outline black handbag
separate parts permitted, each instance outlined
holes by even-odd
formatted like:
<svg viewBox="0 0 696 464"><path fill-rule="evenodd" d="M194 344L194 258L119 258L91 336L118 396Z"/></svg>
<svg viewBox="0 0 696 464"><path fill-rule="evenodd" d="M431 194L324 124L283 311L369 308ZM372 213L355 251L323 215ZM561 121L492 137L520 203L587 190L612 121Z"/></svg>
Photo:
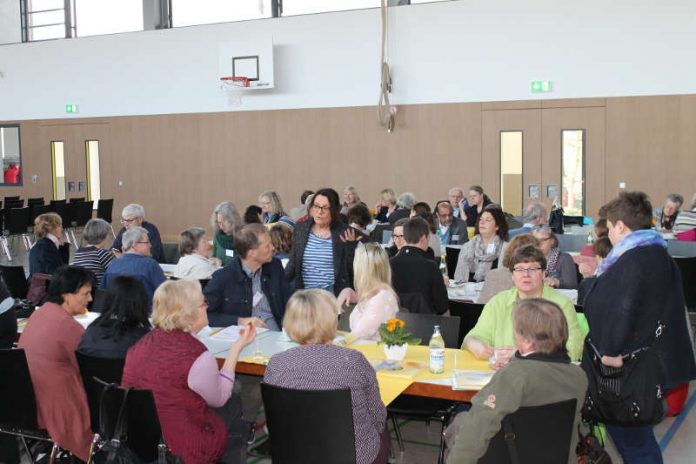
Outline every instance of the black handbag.
<svg viewBox="0 0 696 464"><path fill-rule="evenodd" d="M156 461L149 463L141 459L128 447L127 426L127 408L128 395L133 388L126 388L121 402L115 427L111 439L96 444L96 450L92 455L92 462L96 464L183 464L183 461L178 457L170 453L167 446L161 441L158 447L158 456ZM105 411L104 412L105 397L110 389L117 388L117 384L109 384L104 389L101 396L100 405L100 419L101 423L100 428L103 431L108 430L108 425L104 423Z"/></svg>
<svg viewBox="0 0 696 464"><path fill-rule="evenodd" d="M581 366L585 371L588 378L588 390L582 410L582 416L585 421L592 424L602 423L610 425L629 426L644 426L658 424L665 416L664 393L665 369L661 359L654 348L656 342L662 334L665 327L660 321L655 333L655 338L652 344L638 349L624 356L624 365L619 368L613 368L602 364L600 354L590 339L586 338Z"/></svg>

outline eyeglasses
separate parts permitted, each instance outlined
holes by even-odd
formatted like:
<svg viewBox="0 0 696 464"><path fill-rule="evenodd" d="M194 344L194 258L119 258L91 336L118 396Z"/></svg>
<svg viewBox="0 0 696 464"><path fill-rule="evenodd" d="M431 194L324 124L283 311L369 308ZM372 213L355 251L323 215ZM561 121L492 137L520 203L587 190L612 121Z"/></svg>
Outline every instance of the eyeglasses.
<svg viewBox="0 0 696 464"><path fill-rule="evenodd" d="M331 208L329 205L325 206L321 206L314 204L316 205L312 205L312 207L315 211L320 212L328 212L332 209Z"/></svg>
<svg viewBox="0 0 696 464"><path fill-rule="evenodd" d="M530 268L514 268L512 271L518 275L532 275L542 271L542 267L534 267Z"/></svg>
<svg viewBox="0 0 696 464"><path fill-rule="evenodd" d="M142 244L151 244L151 242L149 241L138 241L135 243Z"/></svg>
<svg viewBox="0 0 696 464"><path fill-rule="evenodd" d="M394 234L391 236L395 239L403 239L404 237L404 235L400 235Z"/></svg>
<svg viewBox="0 0 696 464"><path fill-rule="evenodd" d="M120 221L121 224L123 225L132 223L138 219L136 218L122 218Z"/></svg>

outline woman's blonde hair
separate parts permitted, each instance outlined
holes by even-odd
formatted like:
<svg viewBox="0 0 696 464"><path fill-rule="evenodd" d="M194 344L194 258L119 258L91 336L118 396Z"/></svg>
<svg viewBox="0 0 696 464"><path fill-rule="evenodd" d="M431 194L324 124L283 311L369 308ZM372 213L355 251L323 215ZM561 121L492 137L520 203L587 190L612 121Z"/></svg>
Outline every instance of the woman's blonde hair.
<svg viewBox="0 0 696 464"><path fill-rule="evenodd" d="M196 319L202 297L201 284L196 280L185 280L170 280L163 283L156 289L153 299L153 305L152 318L154 326L159 328L164 331L172 331L177 330L186 331L190 331L192 322Z"/></svg>
<svg viewBox="0 0 696 464"><path fill-rule="evenodd" d="M260 194L258 200L260 204L264 197L268 199L269 203L269 213L271 216L275 214L281 215L281 216L285 214L283 210L282 202L279 195L274 191L266 191Z"/></svg>
<svg viewBox="0 0 696 464"><path fill-rule="evenodd" d="M343 191L344 194L348 193L352 193L353 194L354 202L353 204L359 204L361 201L357 191L356 187L350 185L346 187L345 187Z"/></svg>
<svg viewBox="0 0 696 464"><path fill-rule="evenodd" d="M381 191L380 194L381 199L388 202L393 205L396 205L397 201L397 197L395 192L394 190L390 188L386 188Z"/></svg>
<svg viewBox="0 0 696 464"><path fill-rule="evenodd" d="M534 246L538 248L540 245L538 239L530 233L525 233L516 236L510 240L503 257L502 262L502 266L506 268L509 267L510 260L517 250L518 249L527 246Z"/></svg>
<svg viewBox="0 0 696 464"><path fill-rule="evenodd" d="M353 266L354 266L354 285L360 302L372 296L378 291L386 288L391 289L391 271L388 254L378 243L359 243L356 249Z"/></svg>
<svg viewBox="0 0 696 464"><path fill-rule="evenodd" d="M333 341L336 335L339 305L334 295L324 290L319 289L297 290L288 301L283 321L283 326L288 336L301 345L314 344L327 344Z"/></svg>
<svg viewBox="0 0 696 464"><path fill-rule="evenodd" d="M53 232L57 228L62 226L62 219L58 214L54 213L45 213L36 217L34 221L34 233L37 239L45 238L48 234Z"/></svg>

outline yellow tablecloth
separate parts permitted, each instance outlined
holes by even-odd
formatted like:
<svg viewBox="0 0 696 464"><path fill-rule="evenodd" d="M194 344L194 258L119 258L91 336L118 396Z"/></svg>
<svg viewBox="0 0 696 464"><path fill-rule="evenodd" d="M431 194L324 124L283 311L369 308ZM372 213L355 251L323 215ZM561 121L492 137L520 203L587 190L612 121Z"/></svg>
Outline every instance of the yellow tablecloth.
<svg viewBox="0 0 696 464"><path fill-rule="evenodd" d="M445 349L445 371L441 374L434 374L429 371L429 350L427 346L409 346L405 360L407 366L411 366L414 362L423 365L422 369L413 375L413 372L402 374L398 371L377 371L377 377L381 397L385 405L389 404L400 394L410 386L412 382L451 378L453 369L489 371L488 362L484 360L478 360L468 351L452 349ZM361 352L368 360L385 359L383 347L375 342L351 347ZM456 367L455 364L455 353L456 355Z"/></svg>

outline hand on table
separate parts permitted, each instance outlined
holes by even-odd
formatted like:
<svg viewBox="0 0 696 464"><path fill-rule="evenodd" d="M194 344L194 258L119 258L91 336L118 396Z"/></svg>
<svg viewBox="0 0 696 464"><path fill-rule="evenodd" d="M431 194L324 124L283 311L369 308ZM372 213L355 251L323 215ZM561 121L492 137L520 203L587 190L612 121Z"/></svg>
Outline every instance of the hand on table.
<svg viewBox="0 0 696 464"><path fill-rule="evenodd" d="M244 326L248 324L252 324L254 327L267 328L267 324L264 321L257 317L253 317L243 318L238 318L237 326Z"/></svg>
<svg viewBox="0 0 696 464"><path fill-rule="evenodd" d="M486 343L472 336L465 339L464 343L464 347L473 354L476 358L481 359L489 359L493 354L493 349Z"/></svg>
<svg viewBox="0 0 696 464"><path fill-rule="evenodd" d="M514 354L517 348L510 346L503 347L497 347L493 349L493 353L489 360L489 367L494 370L498 370L499 369L510 361L510 359Z"/></svg>

